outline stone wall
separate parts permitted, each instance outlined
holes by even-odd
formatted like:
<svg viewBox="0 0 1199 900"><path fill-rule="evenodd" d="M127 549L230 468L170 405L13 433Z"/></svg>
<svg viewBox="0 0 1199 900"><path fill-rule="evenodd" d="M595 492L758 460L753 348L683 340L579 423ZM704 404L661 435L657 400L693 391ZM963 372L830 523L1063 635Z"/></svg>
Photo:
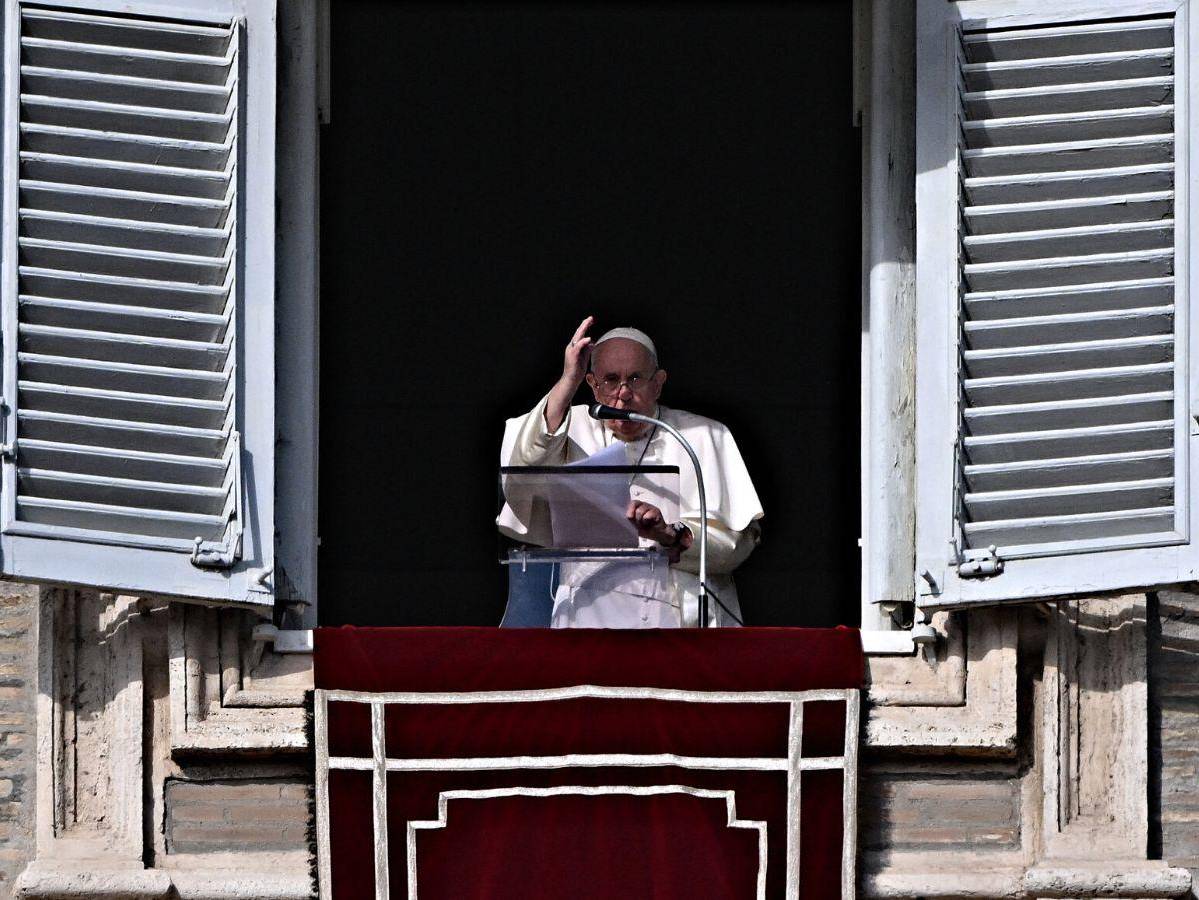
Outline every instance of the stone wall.
<svg viewBox="0 0 1199 900"><path fill-rule="evenodd" d="M35 756L35 712L36 652L33 624L38 595L37 587L15 584L0 584L0 898L10 898L13 881L34 854Z"/></svg>
<svg viewBox="0 0 1199 900"><path fill-rule="evenodd" d="M1156 828L1151 831L1151 851L1156 850L1171 863L1189 868L1199 880L1199 595L1163 591L1158 595L1156 633L1150 633L1151 716L1150 721L1151 773L1155 774L1160 760L1160 779L1151 779L1151 813L1157 812Z"/></svg>

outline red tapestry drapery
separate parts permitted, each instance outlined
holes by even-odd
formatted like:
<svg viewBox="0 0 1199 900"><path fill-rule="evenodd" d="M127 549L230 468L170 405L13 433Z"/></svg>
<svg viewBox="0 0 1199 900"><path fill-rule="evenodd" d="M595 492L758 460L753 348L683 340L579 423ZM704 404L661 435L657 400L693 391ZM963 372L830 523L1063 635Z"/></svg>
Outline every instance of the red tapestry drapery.
<svg viewBox="0 0 1199 900"><path fill-rule="evenodd" d="M702 769L666 764L675 757L752 761L785 756L793 723L786 703L738 702L738 694L858 688L863 675L859 635L853 630L743 629L674 632L339 628L316 631L316 684L320 689L371 692L540 692L552 699L523 702L424 702L386 705L381 728L388 759L423 760L420 770L390 771L386 778L389 896L407 898L410 878L419 886L419 898L654 898L658 900L783 897L787 865L797 860L800 892L804 898L841 898L843 772L808 768L800 775L798 847L789 847L786 773L775 769ZM329 772L329 861L336 900L375 896L371 770ZM372 754L371 708L367 704L330 702L327 715L328 756L369 760ZM845 703L803 702L801 757L837 757L844 749ZM721 703L629 696L627 688L670 689L721 695ZM580 757L617 762L601 765L539 767L528 759ZM546 694L579 685L611 690L602 696ZM478 763L499 757L509 764Z"/></svg>

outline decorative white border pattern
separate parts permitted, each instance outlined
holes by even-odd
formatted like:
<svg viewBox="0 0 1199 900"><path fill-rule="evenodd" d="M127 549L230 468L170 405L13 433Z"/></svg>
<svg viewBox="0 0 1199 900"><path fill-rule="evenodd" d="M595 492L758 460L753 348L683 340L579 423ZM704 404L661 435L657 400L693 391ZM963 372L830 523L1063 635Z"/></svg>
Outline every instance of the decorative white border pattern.
<svg viewBox="0 0 1199 900"><path fill-rule="evenodd" d="M736 796L733 790L709 790L680 785L656 785L652 786L557 786L545 788L521 787L474 790L453 790L440 793L438 799L438 819L409 821L407 827L408 900L418 900L416 846L416 831L446 828L448 817L448 801L456 799L483 799L518 796L538 797L623 795L644 797L672 794L683 794L706 799L724 799L726 806L728 828L758 830L758 869L756 881L756 900L765 900L766 877L768 856L766 821L737 819L736 814Z"/></svg>
<svg viewBox="0 0 1199 900"><path fill-rule="evenodd" d="M466 692L366 692L318 689L315 694L316 781L319 894L327 900L332 897L328 793L329 769L372 771L376 900L389 900L388 843L386 815L387 773L405 771L457 771L668 766L701 770L786 772L787 843L785 900L799 900L801 780L802 771L843 769L842 900L854 900L856 869L856 785L859 726L859 692L855 689L735 692L582 685L571 687L531 690ZM387 759L384 737L384 712L386 705L464 705L499 703L550 702L575 699L649 700L691 703L786 704L790 712L786 756L776 758L694 757L671 754L573 754L558 756L536 756L418 759ZM329 757L328 753L328 702L366 703L371 706L372 758ZM842 757L802 758L803 707L806 702L845 702L845 732ZM682 786L660 785L646 788L611 787L611 791L665 790ZM445 815L443 794L438 801L443 826ZM410 846L409 867L415 866L414 846ZM759 880L765 877L765 862L759 869ZM514 788L501 790L534 791L538 788Z"/></svg>

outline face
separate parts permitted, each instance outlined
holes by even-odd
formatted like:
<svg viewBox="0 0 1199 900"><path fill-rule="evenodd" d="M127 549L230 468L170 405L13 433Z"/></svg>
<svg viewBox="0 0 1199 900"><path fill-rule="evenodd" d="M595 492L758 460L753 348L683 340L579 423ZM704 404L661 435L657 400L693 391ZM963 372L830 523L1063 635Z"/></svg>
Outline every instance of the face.
<svg viewBox="0 0 1199 900"><path fill-rule="evenodd" d="M647 349L635 341L621 338L613 338L602 343L594 351L587 380L597 401L618 409L626 409L646 415L653 415L666 377L665 370L656 369L651 355ZM605 424L619 440L630 441L640 438L650 426L645 423L607 419Z"/></svg>

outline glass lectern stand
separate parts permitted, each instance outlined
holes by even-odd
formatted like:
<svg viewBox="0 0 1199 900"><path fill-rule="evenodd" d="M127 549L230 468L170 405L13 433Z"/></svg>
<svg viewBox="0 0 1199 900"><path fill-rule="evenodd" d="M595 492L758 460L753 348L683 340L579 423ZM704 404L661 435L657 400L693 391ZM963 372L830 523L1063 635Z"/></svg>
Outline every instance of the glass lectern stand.
<svg viewBox="0 0 1199 900"><path fill-rule="evenodd" d="M664 549L655 542L640 538L626 515L631 500L643 501L658 507L667 523L679 521L679 470L676 465L614 466L570 465L562 466L503 467L500 471L500 485L504 500L527 531L521 546L508 550L500 562L508 566L567 565L573 579L586 572L593 578L603 572L602 581L610 583L620 565L628 578L646 578L647 573L634 567L647 568L650 576L661 576L667 565Z"/></svg>

